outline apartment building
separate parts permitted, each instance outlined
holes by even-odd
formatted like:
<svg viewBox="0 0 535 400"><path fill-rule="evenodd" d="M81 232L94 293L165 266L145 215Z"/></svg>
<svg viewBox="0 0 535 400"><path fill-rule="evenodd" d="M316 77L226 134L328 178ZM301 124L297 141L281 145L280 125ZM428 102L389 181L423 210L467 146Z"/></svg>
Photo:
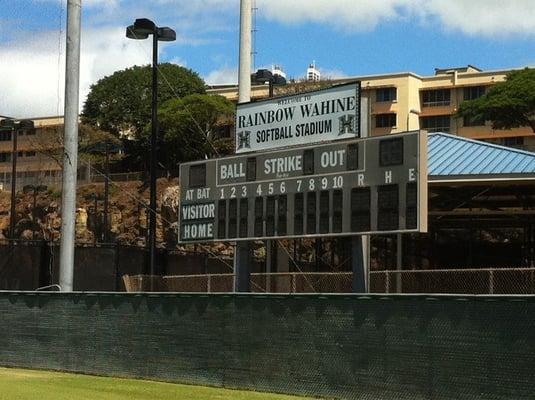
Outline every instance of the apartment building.
<svg viewBox="0 0 535 400"><path fill-rule="evenodd" d="M12 171L13 134L17 134L17 187L21 188L27 185L35 185L42 184L52 186L61 185L62 175L61 154L63 127L63 116L58 116L30 118L34 123L34 129L17 131L9 131L5 130L0 132L0 185L5 189L10 188Z"/></svg>
<svg viewBox="0 0 535 400"><path fill-rule="evenodd" d="M330 81L335 84L358 80L362 82L362 95L368 98L370 106L369 125L371 129L371 135L379 135L415 129L425 129L431 132L446 132L461 136L535 151L535 136L529 127L507 130L494 130L489 121L470 120L454 117L461 101L477 98L482 95L494 84L504 80L509 70L484 71L476 67L469 65L465 67L455 68L435 69L435 75L423 76L410 72L350 77ZM237 101L238 95L237 85L211 86L208 92L222 95L233 101ZM264 85L252 87L252 100L268 97L268 88Z"/></svg>

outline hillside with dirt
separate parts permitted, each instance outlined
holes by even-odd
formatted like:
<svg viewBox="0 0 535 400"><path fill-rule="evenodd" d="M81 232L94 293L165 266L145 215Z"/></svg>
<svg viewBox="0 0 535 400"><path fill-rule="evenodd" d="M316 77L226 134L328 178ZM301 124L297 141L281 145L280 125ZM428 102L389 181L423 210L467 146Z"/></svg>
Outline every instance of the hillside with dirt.
<svg viewBox="0 0 535 400"><path fill-rule="evenodd" d="M109 241L132 245L145 246L147 231L149 192L148 187L138 180L130 182L115 182L109 185L109 206L108 219ZM55 241L59 239L61 227L61 188L47 188L47 190L34 195L32 191L21 191L17 192L15 238L26 240L48 240ZM77 243L93 243L104 239L104 183L93 183L79 186L77 194L76 237ZM179 191L177 179L168 179L162 178L157 181L157 194L159 215L157 219L157 242L163 246L172 247L176 245L177 214ZM10 191L1 191L0 196L0 238L9 237Z"/></svg>

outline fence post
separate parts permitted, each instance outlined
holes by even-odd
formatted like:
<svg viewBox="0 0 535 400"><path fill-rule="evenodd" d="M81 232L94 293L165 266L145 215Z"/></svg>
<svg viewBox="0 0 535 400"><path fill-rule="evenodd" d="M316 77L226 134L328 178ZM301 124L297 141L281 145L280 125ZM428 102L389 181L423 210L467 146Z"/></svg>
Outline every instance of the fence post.
<svg viewBox="0 0 535 400"><path fill-rule="evenodd" d="M211 293L211 274L208 274L207 277L207 293Z"/></svg>
<svg viewBox="0 0 535 400"><path fill-rule="evenodd" d="M489 271L489 294L494 294L494 271L495 270L491 269Z"/></svg>
<svg viewBox="0 0 535 400"><path fill-rule="evenodd" d="M385 293L390 293L390 275L388 271L386 271L385 280Z"/></svg>
<svg viewBox="0 0 535 400"><path fill-rule="evenodd" d="M119 284L121 277L120 278L119 259L119 248L120 244L116 241L114 248L115 252L114 250L115 258L114 256L115 282L115 291L117 291L118 293L120 286L120 282Z"/></svg>

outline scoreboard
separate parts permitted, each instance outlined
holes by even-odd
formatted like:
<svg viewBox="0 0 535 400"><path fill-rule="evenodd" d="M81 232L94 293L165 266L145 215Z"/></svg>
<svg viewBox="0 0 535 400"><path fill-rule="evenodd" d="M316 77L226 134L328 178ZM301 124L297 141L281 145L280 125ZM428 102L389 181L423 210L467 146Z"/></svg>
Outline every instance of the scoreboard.
<svg viewBox="0 0 535 400"><path fill-rule="evenodd" d="M414 131L405 133L349 140L340 142L187 163L180 165L180 185L179 242L254 240L276 238L318 237L347 235L413 232L425 232L427 228L427 138L425 132Z"/></svg>

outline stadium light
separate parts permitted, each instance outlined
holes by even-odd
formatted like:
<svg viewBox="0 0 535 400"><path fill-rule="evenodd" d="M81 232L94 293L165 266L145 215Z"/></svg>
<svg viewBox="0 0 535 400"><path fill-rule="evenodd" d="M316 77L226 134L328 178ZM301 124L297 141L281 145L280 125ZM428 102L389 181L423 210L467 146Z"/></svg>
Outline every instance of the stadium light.
<svg viewBox="0 0 535 400"><path fill-rule="evenodd" d="M130 39L140 40L147 39L150 34L153 38L152 84L152 97L151 138L150 165L150 196L149 243L149 265L150 275L154 275L155 269L156 245L156 176L157 156L156 152L158 131L157 108L157 76L158 54L158 41L172 41L176 40L176 34L174 30L168 27L157 27L153 21L145 18L135 20L134 24L126 27L126 37ZM153 279L151 279L151 291L153 288Z"/></svg>

